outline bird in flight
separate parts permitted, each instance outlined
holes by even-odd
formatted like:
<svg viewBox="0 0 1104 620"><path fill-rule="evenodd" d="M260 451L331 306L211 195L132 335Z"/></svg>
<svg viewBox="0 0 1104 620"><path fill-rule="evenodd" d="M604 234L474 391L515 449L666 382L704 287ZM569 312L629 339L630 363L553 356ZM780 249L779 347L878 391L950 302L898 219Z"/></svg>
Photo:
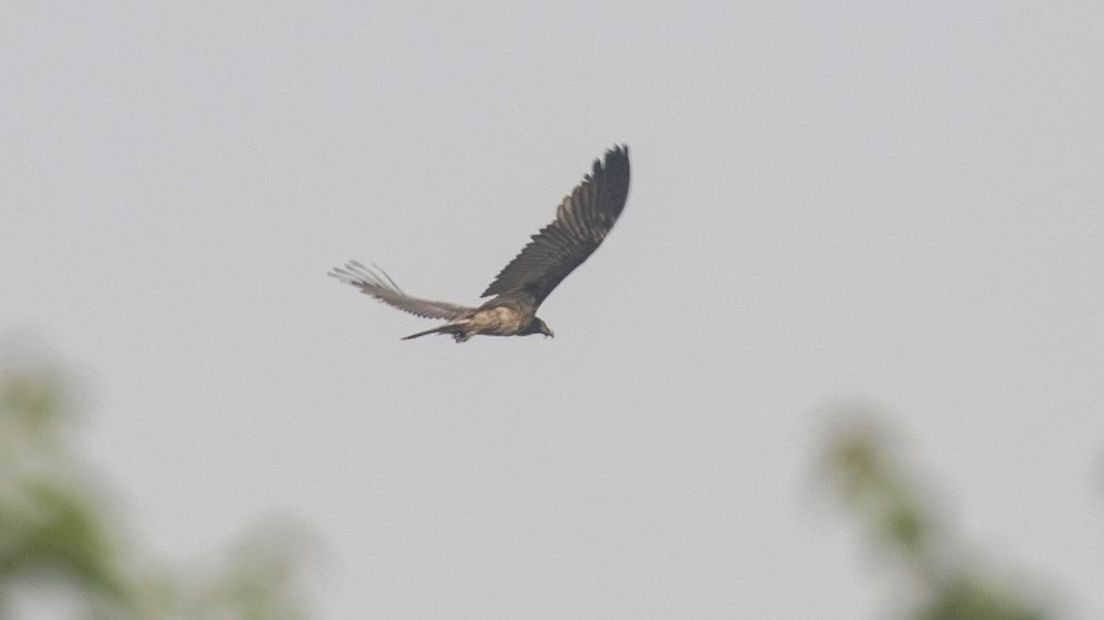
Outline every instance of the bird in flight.
<svg viewBox="0 0 1104 620"><path fill-rule="evenodd" d="M630 182L630 168L627 145L619 145L607 151L603 162L595 161L591 171L558 206L555 220L540 230L484 291L481 297L495 296L476 308L418 298L406 294L387 274L377 267L368 268L356 261L348 261L344 267L333 268L328 274L385 303L420 317L446 320L445 324L402 338L406 340L430 334L449 334L458 342L465 342L475 335L509 336L539 334L551 337L554 333L536 313L539 306L559 283L594 252L612 228L625 206Z"/></svg>

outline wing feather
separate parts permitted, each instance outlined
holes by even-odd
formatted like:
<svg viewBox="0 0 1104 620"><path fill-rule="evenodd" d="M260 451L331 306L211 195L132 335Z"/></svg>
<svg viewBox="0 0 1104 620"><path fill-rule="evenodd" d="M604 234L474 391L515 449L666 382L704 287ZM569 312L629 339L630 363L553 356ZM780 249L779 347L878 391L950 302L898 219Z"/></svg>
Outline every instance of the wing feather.
<svg viewBox="0 0 1104 620"><path fill-rule="evenodd" d="M407 295L398 286L383 270L375 266L369 268L356 261L348 261L345 266L332 269L328 274L343 282L356 286L364 293L392 306L423 318L446 319L450 320L465 315L475 309L445 302L426 300Z"/></svg>
<svg viewBox="0 0 1104 620"><path fill-rule="evenodd" d="M622 145L606 151L604 163L595 160L591 172L558 206L556 219L538 232L523 249L499 274L482 295L484 297L524 289L533 294L539 303L568 275L591 255L612 228L623 209L627 198L630 178L630 167L627 147Z"/></svg>

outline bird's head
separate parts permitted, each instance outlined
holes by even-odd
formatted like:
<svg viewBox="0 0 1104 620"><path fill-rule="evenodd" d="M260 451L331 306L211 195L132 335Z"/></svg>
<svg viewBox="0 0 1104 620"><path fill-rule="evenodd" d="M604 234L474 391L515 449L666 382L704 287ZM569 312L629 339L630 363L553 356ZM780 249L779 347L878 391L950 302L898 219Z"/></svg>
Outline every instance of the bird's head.
<svg viewBox="0 0 1104 620"><path fill-rule="evenodd" d="M523 335L542 334L548 337L554 337L554 333L552 331L544 321L538 317L534 317L534 318L522 333Z"/></svg>

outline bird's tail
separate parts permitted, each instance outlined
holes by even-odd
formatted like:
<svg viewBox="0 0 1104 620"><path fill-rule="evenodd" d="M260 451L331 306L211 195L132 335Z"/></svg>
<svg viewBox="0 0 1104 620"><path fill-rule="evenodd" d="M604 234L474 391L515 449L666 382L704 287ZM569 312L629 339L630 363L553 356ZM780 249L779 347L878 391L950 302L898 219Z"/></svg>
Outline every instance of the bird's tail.
<svg viewBox="0 0 1104 620"><path fill-rule="evenodd" d="M459 343L467 340L469 336L465 332L463 323L447 323L437 327L410 335L402 338L402 340L408 340L431 334L451 334Z"/></svg>

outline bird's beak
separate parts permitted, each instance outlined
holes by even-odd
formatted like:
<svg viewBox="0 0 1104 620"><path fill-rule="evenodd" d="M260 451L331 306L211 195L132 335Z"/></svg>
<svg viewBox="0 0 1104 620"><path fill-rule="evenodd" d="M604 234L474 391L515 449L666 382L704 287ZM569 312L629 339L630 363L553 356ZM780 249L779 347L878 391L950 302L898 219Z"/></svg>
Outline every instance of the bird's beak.
<svg viewBox="0 0 1104 620"><path fill-rule="evenodd" d="M549 329L545 335L546 335L546 338L553 338L555 337L553 332Z"/></svg>

